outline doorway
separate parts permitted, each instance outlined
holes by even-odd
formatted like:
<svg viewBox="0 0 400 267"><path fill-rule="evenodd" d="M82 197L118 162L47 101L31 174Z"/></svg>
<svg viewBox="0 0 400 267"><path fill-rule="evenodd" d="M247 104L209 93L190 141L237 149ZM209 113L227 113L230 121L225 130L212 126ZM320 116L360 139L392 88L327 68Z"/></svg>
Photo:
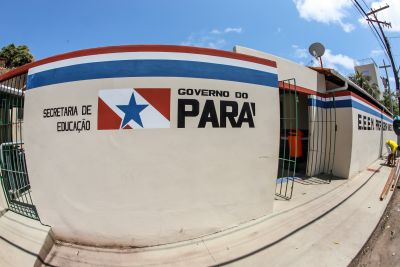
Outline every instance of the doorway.
<svg viewBox="0 0 400 267"><path fill-rule="evenodd" d="M300 179L306 176L307 170L308 148L309 125L308 102L308 96L297 91L295 78L280 82L279 98L280 100L280 128L279 151L279 159L278 174L276 184L276 195L285 199L291 199L293 192L294 183L296 179Z"/></svg>

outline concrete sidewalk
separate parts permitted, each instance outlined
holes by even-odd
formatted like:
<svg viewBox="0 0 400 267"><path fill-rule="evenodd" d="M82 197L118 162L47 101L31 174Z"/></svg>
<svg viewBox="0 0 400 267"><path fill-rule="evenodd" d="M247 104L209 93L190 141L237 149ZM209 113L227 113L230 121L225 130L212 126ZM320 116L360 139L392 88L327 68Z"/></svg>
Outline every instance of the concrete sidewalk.
<svg viewBox="0 0 400 267"><path fill-rule="evenodd" d="M349 180L335 180L331 184L311 185L295 185L295 195L291 201L276 201L276 205L272 214L222 232L189 241L153 247L136 249L108 249L94 248L62 243L56 243L46 258L45 263L57 266L142 266L153 265L198 266L226 265L241 266L346 266L358 252L375 228L386 206L390 196L384 201L379 201L379 196L391 169L381 165L381 160L369 166L373 169L379 169L379 172L366 171ZM24 253L16 251L12 253ZM18 240L13 241L18 244Z"/></svg>
<svg viewBox="0 0 400 267"><path fill-rule="evenodd" d="M0 217L0 266L13 266L17 267L24 266L41 266L54 243L51 233L50 227L42 225L40 222L23 216L10 211L8 211Z"/></svg>

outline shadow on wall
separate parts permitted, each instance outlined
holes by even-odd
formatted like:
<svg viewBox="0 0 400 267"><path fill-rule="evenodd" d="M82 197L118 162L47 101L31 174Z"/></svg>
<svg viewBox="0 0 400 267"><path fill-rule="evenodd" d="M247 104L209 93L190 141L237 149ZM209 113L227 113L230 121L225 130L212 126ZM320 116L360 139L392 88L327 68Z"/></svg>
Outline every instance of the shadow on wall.
<svg viewBox="0 0 400 267"><path fill-rule="evenodd" d="M0 216L3 215L6 210L7 210L8 206L5 198L4 191L2 185L0 185L0 190L1 188L0 193Z"/></svg>

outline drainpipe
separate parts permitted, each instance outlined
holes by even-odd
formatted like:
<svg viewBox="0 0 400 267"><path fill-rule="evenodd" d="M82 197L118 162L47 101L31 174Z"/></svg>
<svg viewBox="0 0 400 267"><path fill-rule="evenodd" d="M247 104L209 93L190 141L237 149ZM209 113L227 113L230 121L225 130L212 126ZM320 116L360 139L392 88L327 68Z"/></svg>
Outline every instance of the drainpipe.
<svg viewBox="0 0 400 267"><path fill-rule="evenodd" d="M344 86L330 90L326 90L327 93L335 92L339 91L343 91L348 89L348 82L346 81L343 82L345 83Z"/></svg>
<svg viewBox="0 0 400 267"><path fill-rule="evenodd" d="M332 69L331 72L333 74L337 77L341 79L344 83L344 86L337 88L336 88L332 90L326 90L327 93L340 91L347 90L348 88L348 80L339 73Z"/></svg>

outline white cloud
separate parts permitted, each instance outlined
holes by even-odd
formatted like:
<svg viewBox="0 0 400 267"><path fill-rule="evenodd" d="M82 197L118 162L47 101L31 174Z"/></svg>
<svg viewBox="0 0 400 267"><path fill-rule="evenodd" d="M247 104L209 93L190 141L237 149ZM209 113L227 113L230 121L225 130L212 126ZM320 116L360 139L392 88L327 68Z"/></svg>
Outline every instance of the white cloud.
<svg viewBox="0 0 400 267"><path fill-rule="evenodd" d="M227 33L233 32L234 33L242 33L242 29L241 27L235 28L234 28L229 27L225 28L224 32Z"/></svg>
<svg viewBox="0 0 400 267"><path fill-rule="evenodd" d="M191 33L187 38L185 41L181 42L181 45L191 46L202 47L207 47L216 49L220 49L223 48L226 43L226 40L219 35L213 34L211 33L213 32L201 32L197 33Z"/></svg>
<svg viewBox="0 0 400 267"><path fill-rule="evenodd" d="M378 57L384 55L384 51L381 49L374 49L372 51L371 49L369 56L375 58L373 57Z"/></svg>
<svg viewBox="0 0 400 267"><path fill-rule="evenodd" d="M355 26L353 24L340 22L339 24L340 24L343 30L347 33L348 33L354 30L355 28Z"/></svg>
<svg viewBox="0 0 400 267"><path fill-rule="evenodd" d="M400 32L400 1L398 0L383 0L379 1L375 1L371 3L372 10L373 9L377 9L377 8L385 6L387 3L390 7L377 13L378 18L380 21L384 21L391 22L392 26L392 28L384 28L388 31L396 32Z"/></svg>
<svg viewBox="0 0 400 267"><path fill-rule="evenodd" d="M296 58L306 58L308 57L308 53L307 49L303 48L301 48L297 45L292 45L293 50L294 48L294 53Z"/></svg>
<svg viewBox="0 0 400 267"><path fill-rule="evenodd" d="M242 33L243 29L240 27L236 28L228 27L222 30L218 29L214 29L210 31L206 31L196 32L190 34L185 41L181 42L181 45L193 46L202 47L207 47L216 49L220 49L224 47L228 43L226 39L228 33Z"/></svg>
<svg viewBox="0 0 400 267"><path fill-rule="evenodd" d="M388 0L382 1L368 1L367 4L371 6L374 10L375 9L385 6L387 3L390 7L377 13L377 16L380 21L384 21L389 22L392 24L392 28L383 28L387 31L396 32L400 32L400 1L396 0ZM360 24L366 27L367 27L368 24L365 18L361 18L358 20ZM373 18L373 16L370 17Z"/></svg>
<svg viewBox="0 0 400 267"><path fill-rule="evenodd" d="M354 71L354 65L356 61L352 58L346 55L340 54L334 54L331 49L326 49L325 53L322 57L323 65L325 68L329 68L334 69L342 73L348 73ZM303 59L298 63L301 64L306 60L312 60L309 64L311 63L315 66L319 66L320 64L319 60L317 60L309 54L307 49L300 47L297 45L292 45L294 52L295 57L299 59Z"/></svg>
<svg viewBox="0 0 400 267"><path fill-rule="evenodd" d="M354 25L343 21L348 15L348 9L352 7L352 2L349 0L293 0L300 15L300 17L309 21L315 21L323 23L328 24L332 23L340 25L345 32L350 32L356 29Z"/></svg>
<svg viewBox="0 0 400 267"><path fill-rule="evenodd" d="M322 58L324 66L328 68L339 69L344 69L353 71L354 69L354 64L356 61L352 58L346 55L340 54L333 54L331 50L330 49L326 49L324 56Z"/></svg>
<svg viewBox="0 0 400 267"><path fill-rule="evenodd" d="M224 47L227 42L225 39L219 39L217 40L208 42L206 45L206 46L211 48L218 49Z"/></svg>

